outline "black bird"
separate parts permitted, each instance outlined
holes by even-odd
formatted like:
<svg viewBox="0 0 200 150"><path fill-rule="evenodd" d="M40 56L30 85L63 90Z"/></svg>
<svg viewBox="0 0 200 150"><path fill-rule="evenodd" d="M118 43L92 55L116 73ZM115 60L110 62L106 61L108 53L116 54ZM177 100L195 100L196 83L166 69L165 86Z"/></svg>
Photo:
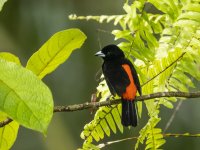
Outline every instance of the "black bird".
<svg viewBox="0 0 200 150"><path fill-rule="evenodd" d="M134 67L130 61L126 58L123 52L118 46L114 45L109 45L107 46L106 46L100 51L95 54L95 56L99 56L103 58L104 61L102 66L102 70L105 77L106 82L112 95L116 94L121 97L122 103L122 119L121 121L124 126L137 126L137 111L136 109L134 100L137 92L138 91L140 95L142 94L139 79L136 71Z"/></svg>

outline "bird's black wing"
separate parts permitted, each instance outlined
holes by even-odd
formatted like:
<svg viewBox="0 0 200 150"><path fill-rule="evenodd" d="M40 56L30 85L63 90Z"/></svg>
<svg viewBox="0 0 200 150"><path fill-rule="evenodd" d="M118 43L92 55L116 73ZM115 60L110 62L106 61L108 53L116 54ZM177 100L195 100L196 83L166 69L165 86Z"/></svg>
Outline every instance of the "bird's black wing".
<svg viewBox="0 0 200 150"><path fill-rule="evenodd" d="M130 82L129 78L127 74L123 68L122 66L122 62L120 61L121 62L115 61L117 62L114 61L110 62L104 62L103 66L102 67L103 73L105 77L106 82L112 95L116 95L114 94L117 93L117 95L122 96L122 94L126 91L126 87L130 84Z"/></svg>

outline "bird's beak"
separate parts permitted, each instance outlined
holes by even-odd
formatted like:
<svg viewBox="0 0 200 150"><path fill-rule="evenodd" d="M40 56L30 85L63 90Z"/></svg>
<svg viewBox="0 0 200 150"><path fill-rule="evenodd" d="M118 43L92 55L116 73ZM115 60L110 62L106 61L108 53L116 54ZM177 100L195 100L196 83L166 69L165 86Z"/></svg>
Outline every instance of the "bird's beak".
<svg viewBox="0 0 200 150"><path fill-rule="evenodd" d="M102 51L100 51L96 53L95 56L104 57L106 56L104 55L106 54L102 53Z"/></svg>

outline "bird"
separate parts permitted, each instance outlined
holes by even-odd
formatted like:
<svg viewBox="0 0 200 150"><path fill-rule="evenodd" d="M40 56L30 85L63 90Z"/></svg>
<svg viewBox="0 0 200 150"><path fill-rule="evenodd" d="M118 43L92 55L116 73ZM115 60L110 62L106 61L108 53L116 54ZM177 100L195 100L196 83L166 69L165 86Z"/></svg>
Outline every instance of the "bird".
<svg viewBox="0 0 200 150"><path fill-rule="evenodd" d="M137 90L140 95L142 95L142 92L139 79L136 71L133 65L130 60L125 57L124 53L117 45L111 44L102 48L102 50L98 52L94 55L103 58L102 71L110 92L113 96L117 95L121 97L122 109L121 121L122 125L126 127L131 126L136 127L138 123L138 119L136 106L134 101L136 96Z"/></svg>

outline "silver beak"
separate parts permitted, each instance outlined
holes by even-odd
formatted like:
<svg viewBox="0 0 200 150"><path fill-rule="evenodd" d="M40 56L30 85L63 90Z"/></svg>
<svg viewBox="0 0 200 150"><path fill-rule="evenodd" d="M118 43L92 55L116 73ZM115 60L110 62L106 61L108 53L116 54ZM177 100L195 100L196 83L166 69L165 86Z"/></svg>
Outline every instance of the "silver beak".
<svg viewBox="0 0 200 150"><path fill-rule="evenodd" d="M102 53L102 51L100 51L96 53L95 56L104 57L106 56L104 55L106 54Z"/></svg>

